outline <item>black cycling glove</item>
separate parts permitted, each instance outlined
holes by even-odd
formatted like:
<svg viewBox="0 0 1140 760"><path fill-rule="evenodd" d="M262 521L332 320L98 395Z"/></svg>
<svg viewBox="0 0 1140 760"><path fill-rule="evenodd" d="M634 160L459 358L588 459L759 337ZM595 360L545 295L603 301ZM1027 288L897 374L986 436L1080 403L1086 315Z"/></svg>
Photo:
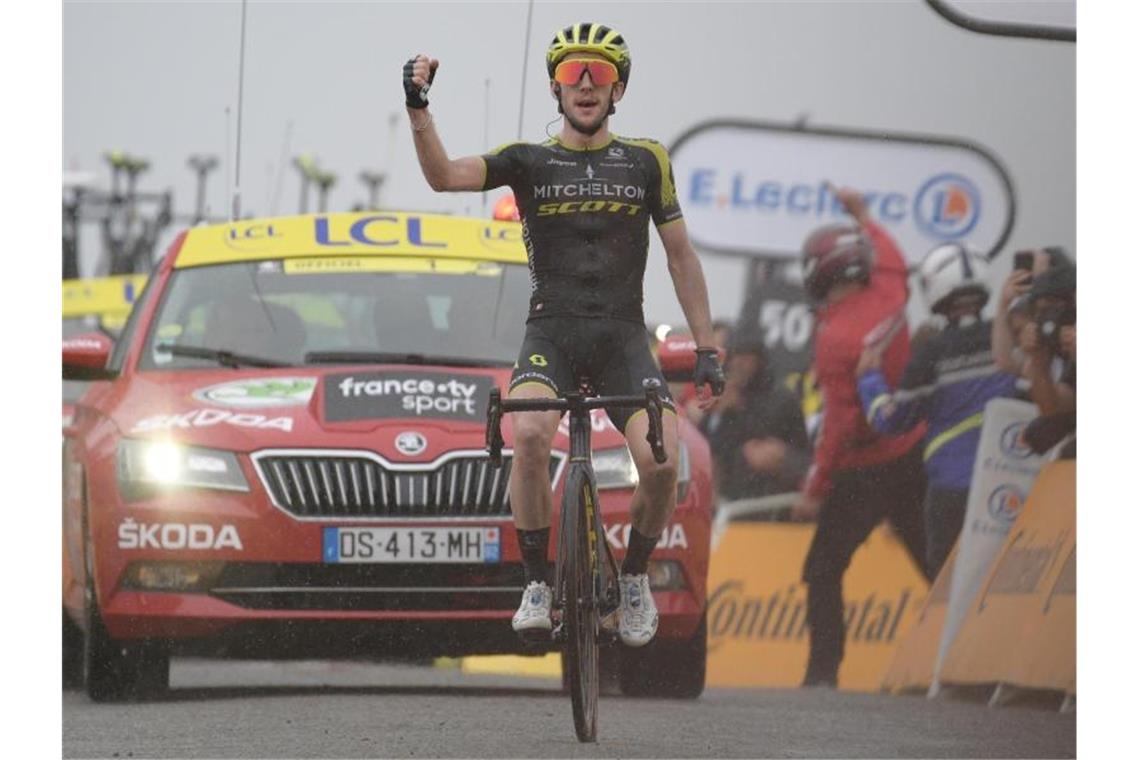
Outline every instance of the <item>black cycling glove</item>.
<svg viewBox="0 0 1140 760"><path fill-rule="evenodd" d="M725 376L718 360L718 350L714 348L696 348L697 357L694 378L694 382L698 390L707 383L710 387L713 395L718 396L723 393L725 386Z"/></svg>
<svg viewBox="0 0 1140 760"><path fill-rule="evenodd" d="M406 106L415 109L421 109L429 106L426 96L434 79L436 70L429 67L428 83L421 88L416 86L413 82L413 67L417 57L413 57L406 62L403 69L403 84L406 95Z"/></svg>

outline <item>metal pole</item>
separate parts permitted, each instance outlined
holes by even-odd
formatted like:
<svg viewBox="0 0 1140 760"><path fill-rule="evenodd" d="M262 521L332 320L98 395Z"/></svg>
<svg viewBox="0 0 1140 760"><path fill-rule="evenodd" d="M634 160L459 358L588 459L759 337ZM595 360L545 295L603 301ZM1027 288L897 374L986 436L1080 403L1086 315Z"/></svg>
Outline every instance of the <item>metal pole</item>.
<svg viewBox="0 0 1140 760"><path fill-rule="evenodd" d="M521 88L517 135L516 139L521 140L522 136L523 120L525 101L527 70L532 17L534 0L528 1L528 8L521 81L520 90Z"/></svg>
<svg viewBox="0 0 1140 760"><path fill-rule="evenodd" d="M491 79L486 77L485 82L484 111L484 130L482 146L485 150L489 145L489 98ZM485 213L487 202L487 192L481 193L483 210Z"/></svg>
<svg viewBox="0 0 1140 760"><path fill-rule="evenodd" d="M235 162L235 176L233 202L231 219L236 220L240 218L240 166L243 94L245 43L246 13L246 0L242 0L241 33L239 58L238 105Z"/></svg>

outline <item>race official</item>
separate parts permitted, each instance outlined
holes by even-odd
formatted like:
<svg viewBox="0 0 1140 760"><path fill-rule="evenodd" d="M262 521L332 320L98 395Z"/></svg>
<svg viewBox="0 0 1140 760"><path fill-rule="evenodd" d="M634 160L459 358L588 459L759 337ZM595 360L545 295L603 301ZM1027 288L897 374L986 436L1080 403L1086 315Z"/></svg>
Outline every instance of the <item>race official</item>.
<svg viewBox="0 0 1140 760"><path fill-rule="evenodd" d="M1017 376L998 368L991 353L991 322L982 318L982 311L990 297L988 260L982 253L966 245L951 242L934 248L920 265L920 280L930 311L944 319L947 325L917 346L897 387L889 384L881 368L881 356L874 346L865 349L860 361L858 385L865 417L874 431L885 434L905 433L923 419L928 423L923 452L928 483L924 506L926 537L926 568L929 576L936 577L961 533L986 404L992 399L1015 396Z"/></svg>

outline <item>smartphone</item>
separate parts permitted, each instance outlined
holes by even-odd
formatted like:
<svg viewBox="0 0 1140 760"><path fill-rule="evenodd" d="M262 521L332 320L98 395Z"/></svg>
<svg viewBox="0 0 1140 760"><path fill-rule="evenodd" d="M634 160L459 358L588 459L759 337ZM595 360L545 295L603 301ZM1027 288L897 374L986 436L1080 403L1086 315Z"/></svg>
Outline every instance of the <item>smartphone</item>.
<svg viewBox="0 0 1140 760"><path fill-rule="evenodd" d="M1031 250L1024 250L1014 253L1013 268L1016 270L1032 271L1034 262L1034 252Z"/></svg>

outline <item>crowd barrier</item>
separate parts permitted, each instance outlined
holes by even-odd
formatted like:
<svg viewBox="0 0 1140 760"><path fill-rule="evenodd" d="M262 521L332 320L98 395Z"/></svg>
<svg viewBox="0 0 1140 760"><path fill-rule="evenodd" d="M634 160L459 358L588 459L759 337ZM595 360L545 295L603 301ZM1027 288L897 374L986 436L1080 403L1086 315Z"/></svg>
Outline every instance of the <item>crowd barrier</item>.
<svg viewBox="0 0 1140 760"><path fill-rule="evenodd" d="M896 692L925 688L933 697L946 685L989 685L1006 686L1076 693L1076 461L1070 460L1045 464L998 550L979 567L971 569L980 579L975 588L969 589L961 618L951 630L948 610L961 569L963 550L971 538L966 529L947 566L936 580L917 623L900 642L883 679L883 689Z"/></svg>
<svg viewBox="0 0 1140 760"><path fill-rule="evenodd" d="M709 686L778 688L799 686L804 675L808 654L808 634L806 622L806 587L800 580L803 563L816 526L807 524L734 522L724 530L712 555L709 574L709 648L707 680ZM840 689L877 691L894 645L914 623L928 590L927 584L902 544L887 527L879 526L854 556L844 580L847 632L846 653L837 681Z"/></svg>

